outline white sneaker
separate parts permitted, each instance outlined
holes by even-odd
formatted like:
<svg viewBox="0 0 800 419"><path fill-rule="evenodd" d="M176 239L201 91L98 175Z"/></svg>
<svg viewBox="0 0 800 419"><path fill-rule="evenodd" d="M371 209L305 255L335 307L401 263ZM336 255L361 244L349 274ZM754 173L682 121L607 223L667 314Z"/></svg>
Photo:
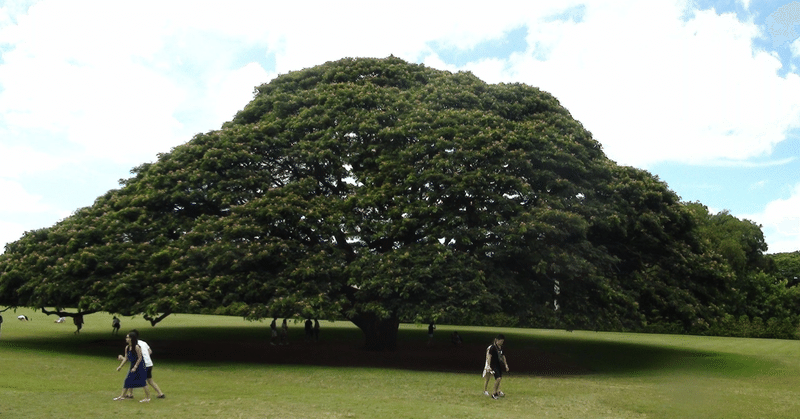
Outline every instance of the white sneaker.
<svg viewBox="0 0 800 419"><path fill-rule="evenodd" d="M488 391L484 391L484 393L483 393L485 396L489 396L490 395Z"/></svg>
<svg viewBox="0 0 800 419"><path fill-rule="evenodd" d="M506 395L501 391L499 391L498 394L499 397L503 397Z"/></svg>

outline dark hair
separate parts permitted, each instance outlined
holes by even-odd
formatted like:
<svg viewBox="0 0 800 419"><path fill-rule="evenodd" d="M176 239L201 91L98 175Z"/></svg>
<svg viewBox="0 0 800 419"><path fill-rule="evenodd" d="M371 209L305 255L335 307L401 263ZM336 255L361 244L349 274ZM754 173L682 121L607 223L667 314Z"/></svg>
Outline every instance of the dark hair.
<svg viewBox="0 0 800 419"><path fill-rule="evenodd" d="M133 332L129 332L127 336L131 339L131 343L130 344L131 350L136 350L134 349L137 345L138 347L138 337L136 333L132 331Z"/></svg>
<svg viewBox="0 0 800 419"><path fill-rule="evenodd" d="M498 334L496 338L496 340L505 340L505 338L503 334Z"/></svg>
<svg viewBox="0 0 800 419"><path fill-rule="evenodd" d="M138 341L138 339L139 333L137 329L133 329L128 333L131 334L132 334L136 336Z"/></svg>

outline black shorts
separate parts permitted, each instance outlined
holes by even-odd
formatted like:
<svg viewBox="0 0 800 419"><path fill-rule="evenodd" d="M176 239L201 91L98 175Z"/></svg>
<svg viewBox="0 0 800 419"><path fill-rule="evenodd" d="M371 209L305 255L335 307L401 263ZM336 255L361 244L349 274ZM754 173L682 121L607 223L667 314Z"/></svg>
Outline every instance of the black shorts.
<svg viewBox="0 0 800 419"><path fill-rule="evenodd" d="M503 372L503 367L501 366L492 366L493 374L494 378L497 379L502 378Z"/></svg>
<svg viewBox="0 0 800 419"><path fill-rule="evenodd" d="M146 367L146 378L148 379L152 379L152 368L154 367Z"/></svg>

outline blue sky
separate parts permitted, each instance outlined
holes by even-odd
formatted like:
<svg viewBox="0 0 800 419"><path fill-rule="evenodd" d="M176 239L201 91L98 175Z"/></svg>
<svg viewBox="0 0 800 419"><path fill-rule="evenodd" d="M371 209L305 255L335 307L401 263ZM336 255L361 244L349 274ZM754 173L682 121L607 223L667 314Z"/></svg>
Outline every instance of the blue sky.
<svg viewBox="0 0 800 419"><path fill-rule="evenodd" d="M353 1L321 2L209 1L0 1L0 246L18 239L25 231L50 226L119 184L117 180L128 177L130 169L191 139L194 134L217 129L252 98L253 87L282 74L346 57L397 57L443 70L470 71L488 83L522 82L552 93L594 136L612 161L645 169L666 182L685 201L700 201L714 211L725 210L763 226L770 252L800 251L800 2L770 1L702 1L618 0L596 1Z"/></svg>

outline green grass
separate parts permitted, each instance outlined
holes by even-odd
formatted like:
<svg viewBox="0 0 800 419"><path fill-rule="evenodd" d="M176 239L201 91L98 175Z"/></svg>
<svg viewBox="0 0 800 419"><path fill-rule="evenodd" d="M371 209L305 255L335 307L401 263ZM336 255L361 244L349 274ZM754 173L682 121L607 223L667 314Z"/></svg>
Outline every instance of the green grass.
<svg viewBox="0 0 800 419"><path fill-rule="evenodd" d="M436 336L439 353L447 354L449 332L457 328L467 343L463 349L474 350L474 363L446 371L432 371L425 364L415 369L310 365L284 365L272 363L272 357L302 347L302 324L290 324L294 344L278 350L263 344L268 340L268 322L247 322L237 318L211 316L173 315L154 328L140 318L123 318L123 332L136 327L154 347L155 379L168 397L148 404L111 401L119 392L125 372L116 372L116 355L122 352L123 338L110 336L110 314L88 315L82 335L73 335L73 324L53 324L54 317L19 309L34 319L30 323L17 322L15 312L6 310L0 336L0 418L75 418L140 417L155 418L519 418L796 418L800 409L800 341L540 330L439 326ZM482 395L483 381L479 374L483 362L480 347L499 331L507 335L507 353L512 370L502 384L508 396L496 402ZM379 358L403 356L410 347L409 356L424 353L427 331L423 325L402 325L400 354L374 354L353 349L350 356ZM348 323L322 322L322 345L360 345L360 332ZM534 369L521 372L514 367L534 363L529 357L550 354L583 372L552 375ZM234 361L236 353L214 350L229 344L234 352L249 345L264 352L263 360ZM168 343L172 345L167 355L163 352ZM138 400L143 391L134 391Z"/></svg>

